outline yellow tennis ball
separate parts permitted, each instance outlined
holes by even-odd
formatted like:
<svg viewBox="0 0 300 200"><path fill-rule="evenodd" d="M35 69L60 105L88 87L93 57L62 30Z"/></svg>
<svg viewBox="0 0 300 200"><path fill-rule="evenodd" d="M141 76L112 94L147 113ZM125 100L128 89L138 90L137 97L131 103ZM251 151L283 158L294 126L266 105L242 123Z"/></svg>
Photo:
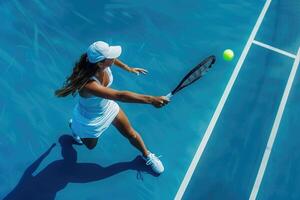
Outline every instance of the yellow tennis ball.
<svg viewBox="0 0 300 200"><path fill-rule="evenodd" d="M223 59L226 61L231 61L234 57L234 52L230 49L226 49L223 53Z"/></svg>

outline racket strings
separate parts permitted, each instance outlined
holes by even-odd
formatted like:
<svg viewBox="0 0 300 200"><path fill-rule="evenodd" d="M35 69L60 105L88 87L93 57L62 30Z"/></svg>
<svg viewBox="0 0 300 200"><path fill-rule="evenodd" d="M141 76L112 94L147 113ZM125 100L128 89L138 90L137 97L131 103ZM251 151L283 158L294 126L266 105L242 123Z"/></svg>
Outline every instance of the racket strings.
<svg viewBox="0 0 300 200"><path fill-rule="evenodd" d="M175 89L172 93L174 94L183 88L191 84L202 77L203 75L207 73L207 71L211 68L215 61L215 56L211 56L209 57L203 61L187 74L181 82Z"/></svg>
<svg viewBox="0 0 300 200"><path fill-rule="evenodd" d="M203 65L196 70L188 77L187 78L182 84L181 86L183 87L188 85L196 80L197 80L207 73L209 70L209 69L212 65L212 63L207 63Z"/></svg>

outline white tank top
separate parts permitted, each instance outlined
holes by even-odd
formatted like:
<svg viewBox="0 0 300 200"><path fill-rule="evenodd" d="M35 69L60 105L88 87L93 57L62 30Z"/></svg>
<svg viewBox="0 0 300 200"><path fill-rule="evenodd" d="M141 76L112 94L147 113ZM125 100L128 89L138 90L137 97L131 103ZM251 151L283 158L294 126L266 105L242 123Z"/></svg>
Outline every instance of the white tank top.
<svg viewBox="0 0 300 200"><path fill-rule="evenodd" d="M101 114L106 110L108 109L109 103L111 100L95 96L87 97L83 97L79 95L78 110L80 114L84 116L89 118L90 117ZM107 86L108 88L113 82L113 76L110 68L108 66L105 70L108 75L109 79L109 82ZM101 85L100 81L94 76L90 78L96 81Z"/></svg>

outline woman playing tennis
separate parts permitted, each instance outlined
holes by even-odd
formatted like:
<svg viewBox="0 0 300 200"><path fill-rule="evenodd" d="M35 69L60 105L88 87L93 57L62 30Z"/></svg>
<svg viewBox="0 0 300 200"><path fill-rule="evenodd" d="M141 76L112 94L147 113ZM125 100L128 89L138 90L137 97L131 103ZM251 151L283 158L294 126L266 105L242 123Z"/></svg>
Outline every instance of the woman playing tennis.
<svg viewBox="0 0 300 200"><path fill-rule="evenodd" d="M138 94L128 91L120 91L109 88L113 81L113 76L110 68L113 64L129 72L137 74L146 74L147 70L140 68L132 68L117 59L120 55L122 50L120 46L110 46L106 43L102 41L97 41L89 46L86 53L83 54L73 69L73 73L68 77L63 87L55 92L55 96L64 97L70 94L74 96L79 92L79 101L74 108L72 118L69 123L74 139L79 143L83 143L88 149L92 149L96 146L98 139L108 127L112 124L117 128L119 132L129 140L129 142L141 152L147 165L150 165L154 172L161 174L164 170L163 164L156 155L150 152L145 145L140 135L134 129L131 125L126 115L115 101L134 103L150 104L158 108L168 104L169 100L163 96L154 96Z"/></svg>

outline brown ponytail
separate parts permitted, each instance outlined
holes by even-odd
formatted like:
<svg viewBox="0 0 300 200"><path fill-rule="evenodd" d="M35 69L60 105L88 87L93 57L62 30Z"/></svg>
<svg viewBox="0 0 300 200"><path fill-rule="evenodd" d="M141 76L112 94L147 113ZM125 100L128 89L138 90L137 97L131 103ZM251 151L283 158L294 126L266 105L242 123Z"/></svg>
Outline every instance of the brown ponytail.
<svg viewBox="0 0 300 200"><path fill-rule="evenodd" d="M58 97L65 97L71 94L74 96L76 95L76 92L80 91L89 81L92 76L96 74L97 70L97 65L92 63L88 62L86 53L85 52L82 56L81 54L80 61L76 62L72 73L67 79L64 83L62 88L55 91L55 95Z"/></svg>

